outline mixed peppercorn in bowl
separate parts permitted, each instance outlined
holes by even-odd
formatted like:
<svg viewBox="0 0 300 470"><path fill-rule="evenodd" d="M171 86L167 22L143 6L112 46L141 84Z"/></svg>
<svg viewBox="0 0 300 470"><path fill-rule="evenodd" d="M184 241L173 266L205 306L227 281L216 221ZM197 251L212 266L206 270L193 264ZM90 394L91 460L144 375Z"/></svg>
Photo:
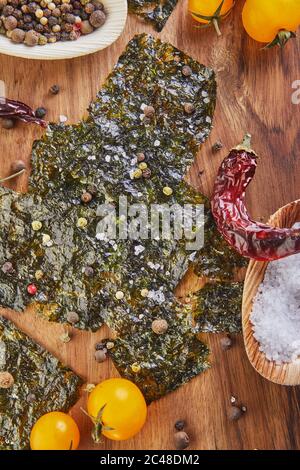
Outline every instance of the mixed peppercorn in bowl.
<svg viewBox="0 0 300 470"><path fill-rule="evenodd" d="M82 35L90 34L105 23L106 17L104 6L99 0L38 0L34 1L26 0L0 0L0 11L1 15L0 19L1 33L6 35L13 43L23 43L29 46L43 45L60 41L76 40Z"/></svg>
<svg viewBox="0 0 300 470"><path fill-rule="evenodd" d="M106 47L116 40L122 31L127 17L127 0L78 0L0 0L0 53L30 58L47 59L69 58L90 53ZM56 52L52 52L55 45ZM51 54L48 53L51 47Z"/></svg>

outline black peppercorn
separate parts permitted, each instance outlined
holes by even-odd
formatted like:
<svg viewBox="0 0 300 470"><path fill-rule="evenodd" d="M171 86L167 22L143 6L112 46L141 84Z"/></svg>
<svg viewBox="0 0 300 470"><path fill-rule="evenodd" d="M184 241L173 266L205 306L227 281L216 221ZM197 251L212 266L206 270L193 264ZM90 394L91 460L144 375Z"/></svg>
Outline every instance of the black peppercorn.
<svg viewBox="0 0 300 470"><path fill-rule="evenodd" d="M59 85L58 85L54 84L56 85L51 86L50 90L49 90L51 94L55 95L59 93L60 89Z"/></svg>
<svg viewBox="0 0 300 470"><path fill-rule="evenodd" d="M175 424L175 429L178 431L182 431L184 428L186 424L187 423L183 420L178 420Z"/></svg>
<svg viewBox="0 0 300 470"><path fill-rule="evenodd" d="M24 15L23 19L24 23L29 23L33 20L32 19L31 15L26 15L28 14Z"/></svg>
<svg viewBox="0 0 300 470"><path fill-rule="evenodd" d="M217 152L222 149L223 145L221 141L218 141L214 143L212 147L213 152Z"/></svg>
<svg viewBox="0 0 300 470"><path fill-rule="evenodd" d="M48 23L50 27L52 27L58 24L58 19L56 17L52 16L51 15L48 19Z"/></svg>
<svg viewBox="0 0 300 470"><path fill-rule="evenodd" d="M35 114L36 117L42 119L44 118L47 112L47 111L44 107L40 107L36 109Z"/></svg>
<svg viewBox="0 0 300 470"><path fill-rule="evenodd" d="M102 342L97 342L95 345L95 350L97 351L102 350L107 351L106 344Z"/></svg>
<svg viewBox="0 0 300 470"><path fill-rule="evenodd" d="M64 15L64 18L68 23L73 24L75 23L76 19L75 15L71 14L72 13L68 13Z"/></svg>
<svg viewBox="0 0 300 470"><path fill-rule="evenodd" d="M28 4L28 9L30 13L35 13L35 12L38 8L38 7L37 3L33 2L32 2Z"/></svg>

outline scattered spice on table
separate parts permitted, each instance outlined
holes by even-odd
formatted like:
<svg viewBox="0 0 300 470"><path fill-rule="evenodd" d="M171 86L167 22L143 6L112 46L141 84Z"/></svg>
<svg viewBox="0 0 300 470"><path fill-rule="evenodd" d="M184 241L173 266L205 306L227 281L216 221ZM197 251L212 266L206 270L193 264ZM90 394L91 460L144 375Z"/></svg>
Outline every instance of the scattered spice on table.
<svg viewBox="0 0 300 470"><path fill-rule="evenodd" d="M53 0L38 0L34 1L28 0L1 0L0 5L0 33L7 36L13 42L17 44L23 43L29 46L44 45L48 43L54 43L58 41L72 41L78 39L81 35L90 34L96 29L100 28L106 21L106 14L103 4L97 0Z"/></svg>
<svg viewBox="0 0 300 470"><path fill-rule="evenodd" d="M45 128L47 127L47 122L40 118L36 116L36 115L32 108L26 104L22 102L6 98L2 98L0 101L0 118L4 119L15 120L19 120L30 123L34 123L39 125Z"/></svg>
<svg viewBox="0 0 300 470"><path fill-rule="evenodd" d="M177 421L176 421L175 425L175 429L178 431L182 431L186 425L186 422L183 420L179 420Z"/></svg>
<svg viewBox="0 0 300 470"><path fill-rule="evenodd" d="M212 151L215 153L219 151L223 148L223 145L221 141L219 140L215 142L212 146Z"/></svg>
<svg viewBox="0 0 300 470"><path fill-rule="evenodd" d="M55 84L51 86L49 90L50 93L54 95L57 95L60 91L60 86L56 84Z"/></svg>
<svg viewBox="0 0 300 470"><path fill-rule="evenodd" d="M174 434L174 443L177 450L182 450L186 449L189 445L190 443L190 439L188 435L185 431L179 431Z"/></svg>
<svg viewBox="0 0 300 470"><path fill-rule="evenodd" d="M263 281L259 287L257 294L254 300L252 312L250 318L253 328L253 332L255 339L260 343L260 351L265 353L267 360L279 362L278 363L295 361L300 354L300 271L299 267L300 259L300 254L299 254L280 260L274 261L269 263Z"/></svg>
<svg viewBox="0 0 300 470"><path fill-rule="evenodd" d="M12 129L15 125L15 121L12 119L8 118L5 118L1 119L1 127L4 129L8 130Z"/></svg>
<svg viewBox="0 0 300 470"><path fill-rule="evenodd" d="M229 408L227 416L229 420L232 421L236 421L240 419L243 415L243 411L240 406L233 405Z"/></svg>
<svg viewBox="0 0 300 470"><path fill-rule="evenodd" d="M225 351L231 349L233 343L232 338L228 335L224 336L226 337L221 338L220 342L221 348Z"/></svg>

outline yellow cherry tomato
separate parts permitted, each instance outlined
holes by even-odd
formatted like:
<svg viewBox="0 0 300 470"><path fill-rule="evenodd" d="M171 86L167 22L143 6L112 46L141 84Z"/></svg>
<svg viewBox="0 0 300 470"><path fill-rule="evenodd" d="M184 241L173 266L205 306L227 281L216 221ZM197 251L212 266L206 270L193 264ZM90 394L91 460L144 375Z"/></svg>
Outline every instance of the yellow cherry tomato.
<svg viewBox="0 0 300 470"><path fill-rule="evenodd" d="M273 41L281 30L285 30L289 32L295 32L300 23L300 0L247 0L243 8L242 17L244 27L250 37L259 42L265 43L269 43Z"/></svg>
<svg viewBox="0 0 300 470"><path fill-rule="evenodd" d="M147 416L147 406L144 398L138 387L133 383L125 379L109 379L99 384L93 389L88 398L87 409L88 413L94 421L99 421L100 432L106 437L113 440L125 440L130 438L137 434L143 427Z"/></svg>
<svg viewBox="0 0 300 470"><path fill-rule="evenodd" d="M32 450L77 450L80 440L80 435L78 427L76 423L72 417L62 412L50 412L40 417L35 424L32 429L30 437L30 446Z"/></svg>
<svg viewBox="0 0 300 470"><path fill-rule="evenodd" d="M221 3L221 0L189 0L188 8L190 13L191 13L193 18L198 22L206 24L211 21L200 18L193 14L194 13L204 16L208 16L212 17L217 10ZM224 0L219 16L221 17L227 14L231 9L234 5L235 1L233 0Z"/></svg>

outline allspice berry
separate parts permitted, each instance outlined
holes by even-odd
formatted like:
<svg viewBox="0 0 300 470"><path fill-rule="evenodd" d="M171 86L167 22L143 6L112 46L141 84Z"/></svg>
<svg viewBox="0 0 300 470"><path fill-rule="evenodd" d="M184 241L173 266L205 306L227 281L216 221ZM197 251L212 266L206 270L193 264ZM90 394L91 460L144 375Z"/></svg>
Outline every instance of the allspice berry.
<svg viewBox="0 0 300 470"><path fill-rule="evenodd" d="M152 322L152 329L155 334L161 335L166 333L168 329L168 322L164 319L157 319Z"/></svg>
<svg viewBox="0 0 300 470"><path fill-rule="evenodd" d="M79 319L79 315L74 311L71 311L67 313L67 321L72 324L74 324L78 323Z"/></svg>
<svg viewBox="0 0 300 470"><path fill-rule="evenodd" d="M154 117L155 113L155 110L153 106L145 106L143 110L143 112L145 116L145 117L150 118Z"/></svg>
<svg viewBox="0 0 300 470"><path fill-rule="evenodd" d="M221 348L225 351L225 350L229 350L232 346L232 340L230 336L225 336L227 337L222 338L220 341Z"/></svg>
<svg viewBox="0 0 300 470"><path fill-rule="evenodd" d="M39 40L39 35L36 31L32 30L28 30L30 31L26 32L25 37L24 43L28 46L34 46L38 44Z"/></svg>
<svg viewBox="0 0 300 470"><path fill-rule="evenodd" d="M106 352L103 350L96 350L94 357L95 357L96 362L101 363L105 362L107 358Z"/></svg>
<svg viewBox="0 0 300 470"><path fill-rule="evenodd" d="M145 154L141 152L137 154L137 161L139 162L143 162L145 159Z"/></svg>
<svg viewBox="0 0 300 470"><path fill-rule="evenodd" d="M94 29L88 20L83 20L80 25L80 29L82 34L85 35L92 33L94 30Z"/></svg>
<svg viewBox="0 0 300 470"><path fill-rule="evenodd" d="M13 30L11 34L11 40L15 43L22 43L24 41L25 37L25 31L24 31L21 29L17 28Z"/></svg>
<svg viewBox="0 0 300 470"><path fill-rule="evenodd" d="M5 18L4 17L3 23L6 30L11 31L17 28L17 23L18 25L17 19L13 16L11 15Z"/></svg>
<svg viewBox="0 0 300 470"><path fill-rule="evenodd" d="M231 406L229 410L228 411L228 419L231 421L236 421L240 419L242 417L243 413L242 409L240 407L236 406Z"/></svg>
<svg viewBox="0 0 300 470"><path fill-rule="evenodd" d="M1 269L4 274L12 274L14 271L13 265L10 261L6 261L2 266Z"/></svg>
<svg viewBox="0 0 300 470"><path fill-rule="evenodd" d="M91 202L92 198L92 194L88 192L84 192L81 196L81 201L86 204L90 202Z"/></svg>
<svg viewBox="0 0 300 470"><path fill-rule="evenodd" d="M180 431L174 434L174 443L177 450L182 450L186 449L189 445L190 444L190 440L189 437L186 432L182 431Z"/></svg>
<svg viewBox="0 0 300 470"><path fill-rule="evenodd" d="M7 118L2 118L1 121L1 127L4 129L8 130L12 129L15 125L15 121L13 119Z"/></svg>
<svg viewBox="0 0 300 470"><path fill-rule="evenodd" d="M95 28L98 28L104 24L106 20L106 16L104 12L100 10L97 10L92 13L89 19L90 24Z"/></svg>
<svg viewBox="0 0 300 470"><path fill-rule="evenodd" d="M11 164L11 170L12 174L14 174L26 169L26 166L24 161L20 159L15 161Z"/></svg>
<svg viewBox="0 0 300 470"><path fill-rule="evenodd" d="M182 75L187 77L192 75L192 70L190 66L185 65L184 67L183 65L182 71Z"/></svg>
<svg viewBox="0 0 300 470"><path fill-rule="evenodd" d="M0 372L0 389L7 389L11 387L14 383L14 379L12 375L8 372L6 371L2 371L4 372Z"/></svg>
<svg viewBox="0 0 300 470"><path fill-rule="evenodd" d="M149 179L151 176L151 170L148 168L146 169L142 172L142 177L146 179Z"/></svg>
<svg viewBox="0 0 300 470"><path fill-rule="evenodd" d="M195 106L191 103L184 103L184 110L186 114L190 114L194 113L195 109Z"/></svg>

